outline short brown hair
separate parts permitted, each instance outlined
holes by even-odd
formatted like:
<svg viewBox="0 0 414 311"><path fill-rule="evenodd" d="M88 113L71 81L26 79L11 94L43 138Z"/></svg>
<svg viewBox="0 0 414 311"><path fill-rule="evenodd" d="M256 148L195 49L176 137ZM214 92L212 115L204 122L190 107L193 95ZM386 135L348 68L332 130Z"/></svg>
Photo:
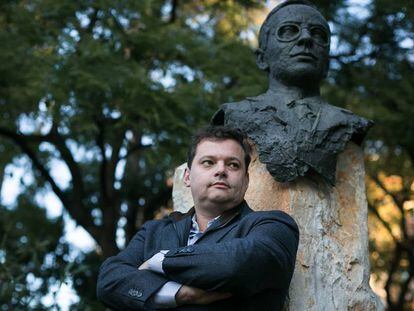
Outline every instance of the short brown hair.
<svg viewBox="0 0 414 311"><path fill-rule="evenodd" d="M192 137L191 143L188 150L187 157L187 164L189 169L191 169L191 166L196 153L196 150L199 143L204 140L220 141L230 139L235 141L239 143L242 148L244 152L244 160L246 168L246 173L251 160L251 148L247 140L246 134L240 130L226 126L208 125L196 131L196 132Z"/></svg>

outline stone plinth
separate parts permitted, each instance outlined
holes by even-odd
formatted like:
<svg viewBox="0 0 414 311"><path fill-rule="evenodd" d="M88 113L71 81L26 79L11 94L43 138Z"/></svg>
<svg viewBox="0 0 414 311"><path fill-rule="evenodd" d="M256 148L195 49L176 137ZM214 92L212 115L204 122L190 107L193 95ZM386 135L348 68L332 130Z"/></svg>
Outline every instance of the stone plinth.
<svg viewBox="0 0 414 311"><path fill-rule="evenodd" d="M365 193L363 152L351 142L343 153L339 155L337 165L337 181L335 187L331 187L319 178L303 178L291 183L282 184L275 181L255 154L249 169L250 181L245 199L253 210L282 210L291 215L299 225L300 233L300 241L295 270L290 289L290 299L287 310L297 311L310 310L336 310L340 311L351 310L383 310L382 304L369 286L370 269L369 264L367 218L367 205ZM193 205L189 189L184 186L182 180L185 164L176 169L173 194L174 209L184 212Z"/></svg>

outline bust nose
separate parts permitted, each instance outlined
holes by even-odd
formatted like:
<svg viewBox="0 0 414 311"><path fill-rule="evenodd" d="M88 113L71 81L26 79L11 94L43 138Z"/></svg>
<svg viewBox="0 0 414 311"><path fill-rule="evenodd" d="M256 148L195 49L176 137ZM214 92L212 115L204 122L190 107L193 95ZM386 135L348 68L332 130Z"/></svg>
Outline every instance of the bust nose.
<svg viewBox="0 0 414 311"><path fill-rule="evenodd" d="M312 45L312 37L310 32L308 28L302 28L301 31L301 33L298 39L298 44L303 45L304 45L307 47Z"/></svg>

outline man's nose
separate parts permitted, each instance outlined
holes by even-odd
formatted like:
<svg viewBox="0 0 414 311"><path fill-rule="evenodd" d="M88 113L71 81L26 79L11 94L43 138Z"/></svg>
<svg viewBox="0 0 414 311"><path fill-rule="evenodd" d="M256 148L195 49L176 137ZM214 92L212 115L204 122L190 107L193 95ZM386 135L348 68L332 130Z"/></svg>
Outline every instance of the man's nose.
<svg viewBox="0 0 414 311"><path fill-rule="evenodd" d="M215 176L218 177L223 177L227 176L227 169L225 164L226 163L218 162L216 167Z"/></svg>

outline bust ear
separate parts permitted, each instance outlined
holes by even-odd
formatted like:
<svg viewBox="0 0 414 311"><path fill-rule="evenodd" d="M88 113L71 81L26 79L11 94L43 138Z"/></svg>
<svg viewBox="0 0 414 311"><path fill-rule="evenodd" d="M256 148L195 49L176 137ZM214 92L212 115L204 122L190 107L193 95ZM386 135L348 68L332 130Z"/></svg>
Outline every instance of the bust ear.
<svg viewBox="0 0 414 311"><path fill-rule="evenodd" d="M263 50L259 48L255 51L256 57L256 63L259 69L264 71L268 71L269 67L269 66L265 58L265 54Z"/></svg>
<svg viewBox="0 0 414 311"><path fill-rule="evenodd" d="M327 62L326 62L323 74L323 79L325 79L327 77L330 66L330 59L328 58Z"/></svg>

